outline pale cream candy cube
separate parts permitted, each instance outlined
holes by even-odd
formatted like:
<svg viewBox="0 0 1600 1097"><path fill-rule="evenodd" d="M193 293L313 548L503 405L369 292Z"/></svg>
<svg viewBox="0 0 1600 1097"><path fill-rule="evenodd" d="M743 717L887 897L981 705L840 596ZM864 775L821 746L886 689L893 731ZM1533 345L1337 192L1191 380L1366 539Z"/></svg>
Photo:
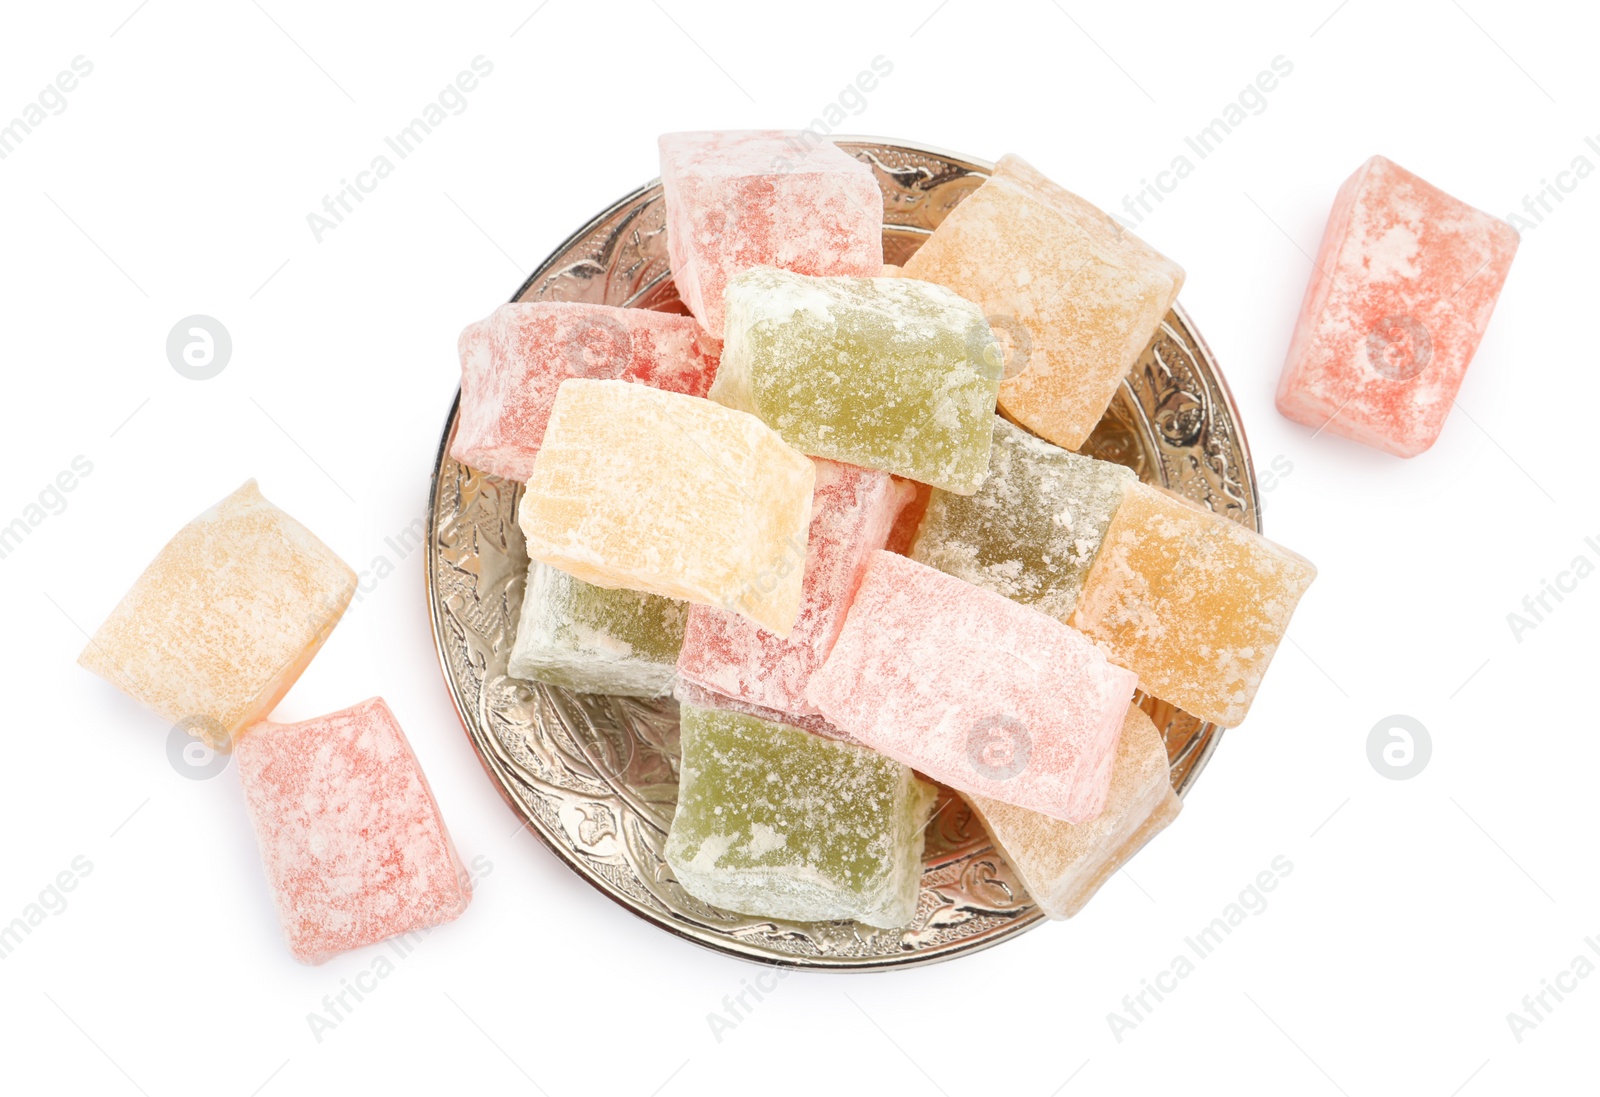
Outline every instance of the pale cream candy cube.
<svg viewBox="0 0 1600 1097"><path fill-rule="evenodd" d="M635 589L740 613L780 636L787 636L798 615L815 470L812 462L755 417L705 400L625 382L571 379L562 383L518 513L529 556L596 586Z"/></svg>
<svg viewBox="0 0 1600 1097"><path fill-rule="evenodd" d="M345 610L356 589L357 575L304 526L263 498L252 480L181 529L156 556L81 653L77 661L167 720L220 749L227 749L236 733L269 714L307 666Z"/></svg>

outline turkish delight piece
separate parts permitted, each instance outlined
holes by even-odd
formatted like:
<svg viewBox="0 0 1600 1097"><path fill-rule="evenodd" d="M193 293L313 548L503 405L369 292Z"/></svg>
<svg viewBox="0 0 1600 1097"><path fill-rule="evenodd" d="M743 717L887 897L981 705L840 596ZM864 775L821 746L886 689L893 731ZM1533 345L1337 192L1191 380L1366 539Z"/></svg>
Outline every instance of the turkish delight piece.
<svg viewBox="0 0 1600 1097"><path fill-rule="evenodd" d="M1102 884L1180 813L1181 801L1171 787L1166 744L1148 716L1137 707L1130 705L1121 730L1104 811L1092 821L1074 824L969 793L966 798L1037 906L1050 918L1065 919L1079 912Z"/></svg>
<svg viewBox="0 0 1600 1097"><path fill-rule="evenodd" d="M1290 419L1407 458L1423 452L1435 443L1491 316L1521 237L1510 224L1461 202L1382 156L1373 156L1341 186L1328 221L1278 387L1277 408Z"/></svg>
<svg viewBox="0 0 1600 1097"><path fill-rule="evenodd" d="M303 963L318 964L340 952L450 922L464 912L471 898L470 880L456 852L427 781L404 734L385 702L375 697L343 711L294 724L258 723L243 734L237 750L238 772L285 937L294 956Z"/></svg>
<svg viewBox="0 0 1600 1097"><path fill-rule="evenodd" d="M880 550L872 556L832 654L811 681L807 696L825 718L870 746L961 792L976 793L1072 822L1093 819L1104 805L1118 735L1136 683L1135 674L1112 663L1083 635L1040 612L901 556Z"/></svg>
<svg viewBox="0 0 1600 1097"><path fill-rule="evenodd" d="M79 655L79 664L112 683L163 718L184 728L216 749L227 750L235 734L270 713L308 665L346 609L356 589L357 574L306 528L264 498L253 479L182 528L160 551Z"/></svg>
<svg viewBox="0 0 1600 1097"><path fill-rule="evenodd" d="M668 391L704 397L716 370L721 350L693 318L648 310L569 302L530 302L501 305L487 318L468 326L459 338L462 378L458 423L451 447L452 458L482 471L520 482L527 480L547 426L550 410L561 382L572 377L632 381Z"/></svg>
<svg viewBox="0 0 1600 1097"><path fill-rule="evenodd" d="M1183 285L1185 272L1090 203L1054 183L1020 158L1009 154L1000 160L992 176L951 210L904 267L905 276L940 283L980 304L996 329L1008 335L1010 357L998 404L1011 419L1065 449L1078 449L1093 431L1124 377L1155 334Z"/></svg>
<svg viewBox="0 0 1600 1097"><path fill-rule="evenodd" d="M1063 450L996 417L989 477L975 494L966 497L934 489L910 555L916 560L1065 621L1071 613L1110 520L1135 474L1129 468Z"/></svg>
<svg viewBox="0 0 1600 1097"><path fill-rule="evenodd" d="M896 515L912 493L904 481L895 481L886 473L818 459L799 615L788 637L780 637L739 615L705 606L691 608L677 669L684 678L702 687L762 707L799 715L816 713L803 697L807 682L831 650L870 552L883 548Z"/></svg>
<svg viewBox="0 0 1600 1097"><path fill-rule="evenodd" d="M1094 565L1085 581L1071 623L1099 644L1112 660L1137 672L1142 689L1202 719L1230 727L1243 721L1298 602L1317 573L1311 562L1229 519L1179 497L1136 482L1131 486L1111 520Z"/></svg>
<svg viewBox="0 0 1600 1097"><path fill-rule="evenodd" d="M600 587L633 589L741 613L779 635L787 636L799 611L814 472L814 464L754 417L702 399L619 381L571 379L561 384L544 440L520 504L519 517L529 556Z"/></svg>
<svg viewBox="0 0 1600 1097"><path fill-rule="evenodd" d="M710 398L760 417L794 447L811 455L884 470L965 495L975 491L987 473L992 420L1001 367L1000 348L979 308L946 288L907 278L812 278L767 267L741 273L729 283L723 359Z"/></svg>
<svg viewBox="0 0 1600 1097"><path fill-rule="evenodd" d="M507 668L511 676L587 693L656 698L671 692L688 616L688 606L682 601L628 589L608 589L588 584L544 563L531 561L519 623Z"/></svg>
<svg viewBox="0 0 1600 1097"><path fill-rule="evenodd" d="M905 766L861 747L820 738L797 728L730 711L684 705L681 710L682 757L678 806L665 844L664 857L683 889L713 906L758 916L798 921L850 919L885 928L906 926L915 918L922 869L923 831L937 792Z"/></svg>
<svg viewBox="0 0 1600 1097"><path fill-rule="evenodd" d="M724 326L724 292L731 277L755 266L770 266L811 275L877 276L883 265L883 195L869 167L810 131L726 131L671 133L659 138L662 189L666 208L668 253L673 277L682 301L714 337L721 338Z"/></svg>

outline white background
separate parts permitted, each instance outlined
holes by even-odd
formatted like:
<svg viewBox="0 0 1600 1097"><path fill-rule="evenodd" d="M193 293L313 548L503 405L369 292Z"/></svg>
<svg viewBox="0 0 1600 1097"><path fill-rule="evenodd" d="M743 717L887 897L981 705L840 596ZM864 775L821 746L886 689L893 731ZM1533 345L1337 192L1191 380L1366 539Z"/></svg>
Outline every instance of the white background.
<svg viewBox="0 0 1600 1097"><path fill-rule="evenodd" d="M1594 15L1579 6L1492 2L1106 5L1082 3L594 4L330 5L291 0L7 5L0 27L0 121L11 118L79 54L94 70L0 165L0 288L6 454L0 473L0 525L12 520L78 455L94 469L0 566L6 713L0 795L0 924L17 916L79 855L93 870L0 966L0 1085L9 1091L237 1095L467 1087L546 1094L909 1091L1116 1094L1195 1084L1247 1093L1491 1094L1591 1086L1600 976L1585 980L1518 1042L1506 1018L1600 936L1591 785L1600 758L1592 706L1600 578L1588 578L1519 643L1505 617L1600 537L1593 468L1594 264L1600 179L1586 178L1524 240L1489 331L1437 447L1408 463L1284 421L1271 406L1274 385L1334 189L1376 151L1502 217L1600 141ZM651 929L575 878L518 823L481 769L448 701L426 624L421 558L385 546L421 513L439 433L457 382L453 340L589 215L656 174L655 135L689 127L807 126L880 54L894 69L838 132L894 135L989 158L1012 150L1109 210L1160 170L1278 54L1294 72L1137 230L1189 271L1183 299L1233 385L1259 468L1292 466L1264 496L1266 532L1321 565L1246 726L1229 733L1181 817L1077 918L946 965L881 976L791 976L718 1042L706 1019L760 971ZM360 602L276 713L297 720L383 694L408 730L464 857L493 863L465 917L436 932L336 1028L314 1038L306 1017L375 960L371 949L306 969L284 949L232 771L195 782L168 763L165 724L73 664L78 650L153 554L182 523L250 477L357 567L396 565ZM494 72L345 222L317 243L305 219L480 54ZM1255 914L1120 1043L1106 1021L1279 854L1294 868ZM214 381L181 379L163 353L169 328L195 312L217 316L233 335L233 360ZM1390 781L1367 761L1368 731L1397 712L1427 725L1434 754L1419 777Z"/></svg>

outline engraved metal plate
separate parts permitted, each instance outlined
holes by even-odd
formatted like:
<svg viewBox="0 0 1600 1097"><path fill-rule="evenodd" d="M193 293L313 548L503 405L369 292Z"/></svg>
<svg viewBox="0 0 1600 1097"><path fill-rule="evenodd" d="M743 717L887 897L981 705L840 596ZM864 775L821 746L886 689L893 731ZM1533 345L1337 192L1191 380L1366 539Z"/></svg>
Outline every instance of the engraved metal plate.
<svg viewBox="0 0 1600 1097"><path fill-rule="evenodd" d="M494 784L535 835L580 876L642 918L696 943L752 960L817 969L870 969L938 961L990 946L1044 921L960 798L944 789L927 838L921 896L915 923L905 930L881 930L851 922L792 923L728 913L684 893L661 855L676 800L678 756L676 703L582 695L512 679L506 672L528 564L515 515L520 486L463 466L447 456L457 417L451 408L430 489L426 569L429 611L444 676L464 726ZM1259 501L1249 452L1231 396L1205 345L1181 308L1175 308L1132 372L1083 451L1133 467L1144 480L1173 490L1259 530ZM602 211L537 267L512 300L571 300L683 312L669 274L661 187L654 181ZM902 263L952 207L981 183L993 165L918 146L871 139L837 139L838 145L872 167L885 195L885 261ZM1181 795L1198 779L1222 732L1162 702L1140 698L1165 735L1175 786Z"/></svg>

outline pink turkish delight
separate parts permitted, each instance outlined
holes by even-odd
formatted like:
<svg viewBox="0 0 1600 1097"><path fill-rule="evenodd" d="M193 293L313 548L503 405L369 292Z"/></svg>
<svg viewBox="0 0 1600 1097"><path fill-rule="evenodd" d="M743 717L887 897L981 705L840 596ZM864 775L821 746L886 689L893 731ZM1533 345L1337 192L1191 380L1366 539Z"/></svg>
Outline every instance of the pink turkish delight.
<svg viewBox="0 0 1600 1097"><path fill-rule="evenodd" d="M813 715L817 710L805 700L805 686L831 650L870 552L884 547L894 520L913 492L908 485L883 472L825 460L817 460L799 617L788 636L781 638L741 615L702 605L691 607L678 667L679 676L693 684L757 706L795 715Z"/></svg>
<svg viewBox="0 0 1600 1097"><path fill-rule="evenodd" d="M1120 730L1137 681L1134 672L1115 666L1082 634L1042 613L901 556L881 550L872 555L833 652L811 682L806 695L826 719L873 748L951 787L1076 823L1095 818L1104 807Z"/></svg>
<svg viewBox="0 0 1600 1097"><path fill-rule="evenodd" d="M1381 156L1373 156L1341 186L1333 206L1278 387L1277 408L1290 419L1407 458L1423 452L1435 443L1491 316L1520 239L1512 225L1461 202Z"/></svg>
<svg viewBox="0 0 1600 1097"><path fill-rule="evenodd" d="M706 396L720 360L720 348L692 317L646 310L567 302L532 302L502 305L488 317L465 328L459 340L462 375L459 418L450 456L466 465L522 483L527 480L540 447L560 382L570 378L622 380L694 396Z"/></svg>
<svg viewBox="0 0 1600 1097"><path fill-rule="evenodd" d="M882 273L883 197L870 168L814 133L795 131L724 131L665 134L659 139L662 187L666 208L670 265L680 298L716 339L723 337L723 292L731 276L755 266L772 266L806 275L873 277Z"/></svg>
<svg viewBox="0 0 1600 1097"><path fill-rule="evenodd" d="M405 736L386 704L376 697L343 711L295 724L258 723L246 732L236 749L238 771L285 936L296 959L319 964L339 952L443 924L458 917L470 902L471 888L427 782Z"/></svg>

